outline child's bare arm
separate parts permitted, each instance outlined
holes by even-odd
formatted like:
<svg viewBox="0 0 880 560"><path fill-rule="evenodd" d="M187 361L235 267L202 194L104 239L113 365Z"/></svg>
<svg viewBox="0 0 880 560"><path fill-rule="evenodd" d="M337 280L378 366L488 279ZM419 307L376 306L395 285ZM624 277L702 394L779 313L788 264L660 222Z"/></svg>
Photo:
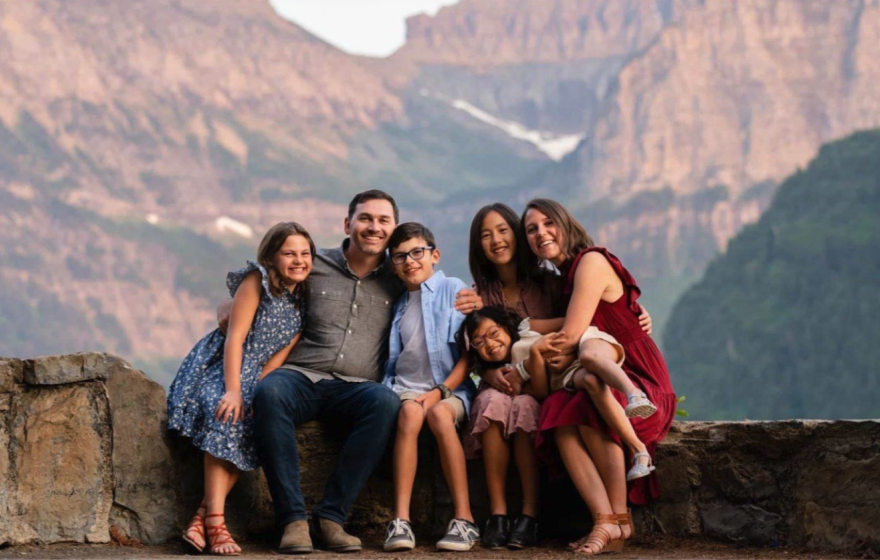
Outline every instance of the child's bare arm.
<svg viewBox="0 0 880 560"><path fill-rule="evenodd" d="M530 329L543 335L560 331L564 323L565 319L563 316L558 318L546 319L529 319Z"/></svg>
<svg viewBox="0 0 880 560"><path fill-rule="evenodd" d="M537 341L532 345L529 351L529 356L526 360L524 365L530 374L530 381L529 394L540 400L545 399L549 391L549 383L544 353L557 349L557 345L562 343L565 337L564 333L550 333Z"/></svg>
<svg viewBox="0 0 880 560"><path fill-rule="evenodd" d="M453 390L463 383L467 376L468 372L468 360L466 355L462 355L461 357L454 367L450 374L443 383L445 385L451 390Z"/></svg>
<svg viewBox="0 0 880 560"><path fill-rule="evenodd" d="M527 393L539 400L543 400L548 394L548 388L546 366L544 358L542 354L531 349L529 357L526 360L524 365L531 375L527 388Z"/></svg>
<svg viewBox="0 0 880 560"><path fill-rule="evenodd" d="M259 379L262 380L267 375L273 371L283 366L290 352L300 339L303 332L299 332L291 341L288 345L280 350L268 360L262 369Z"/></svg>
<svg viewBox="0 0 880 560"><path fill-rule="evenodd" d="M243 345L253 322L260 301L261 289L260 272L252 272L245 277L237 289L233 301L228 330L224 348L224 377L225 393L220 402L215 414L216 418L226 422L231 419L234 424L242 417L244 412L241 394L241 376Z"/></svg>

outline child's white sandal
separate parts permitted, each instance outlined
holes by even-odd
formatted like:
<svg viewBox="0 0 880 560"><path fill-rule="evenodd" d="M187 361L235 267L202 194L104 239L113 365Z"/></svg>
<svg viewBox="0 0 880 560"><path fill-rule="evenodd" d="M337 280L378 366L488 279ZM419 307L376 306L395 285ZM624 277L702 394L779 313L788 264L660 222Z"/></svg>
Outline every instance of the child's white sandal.
<svg viewBox="0 0 880 560"><path fill-rule="evenodd" d="M627 398L627 405L625 409L626 416L629 418L646 418L651 416L657 411L657 407L648 399L644 393L628 395Z"/></svg>
<svg viewBox="0 0 880 560"><path fill-rule="evenodd" d="M627 482L647 476L657 468L653 465L649 454L640 452L634 455L632 459L633 465L626 475ZM648 464L646 465L639 462L640 457L648 457Z"/></svg>

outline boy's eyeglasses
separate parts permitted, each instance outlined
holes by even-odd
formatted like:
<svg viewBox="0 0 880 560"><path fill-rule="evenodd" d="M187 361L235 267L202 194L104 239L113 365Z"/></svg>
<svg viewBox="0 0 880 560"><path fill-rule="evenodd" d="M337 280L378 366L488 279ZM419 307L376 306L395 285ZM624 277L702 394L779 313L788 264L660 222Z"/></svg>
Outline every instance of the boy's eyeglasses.
<svg viewBox="0 0 880 560"><path fill-rule="evenodd" d="M488 339L497 340L500 335L500 330L497 328L493 328L486 333L484 337L480 337L474 338L471 342L471 344L474 348L479 349L483 347L486 343Z"/></svg>
<svg viewBox="0 0 880 560"><path fill-rule="evenodd" d="M391 262L398 265L406 263L407 257L411 258L415 261L421 260L425 256L427 252L435 249L435 246L426 246L422 247L417 247L407 252L399 252L391 255Z"/></svg>

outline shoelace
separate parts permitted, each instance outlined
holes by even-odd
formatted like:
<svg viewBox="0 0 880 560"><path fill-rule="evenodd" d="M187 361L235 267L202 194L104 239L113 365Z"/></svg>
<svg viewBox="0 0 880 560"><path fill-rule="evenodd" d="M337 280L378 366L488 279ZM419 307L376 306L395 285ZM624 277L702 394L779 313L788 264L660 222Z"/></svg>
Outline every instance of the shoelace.
<svg viewBox="0 0 880 560"><path fill-rule="evenodd" d="M392 521L391 536L404 535L408 534L407 528L404 520L400 519L396 519Z"/></svg>
<svg viewBox="0 0 880 560"><path fill-rule="evenodd" d="M457 534L460 536L469 544L474 540L470 535L470 530L467 525L465 521L457 519L453 519L451 523L452 523L452 527L449 532L452 534Z"/></svg>

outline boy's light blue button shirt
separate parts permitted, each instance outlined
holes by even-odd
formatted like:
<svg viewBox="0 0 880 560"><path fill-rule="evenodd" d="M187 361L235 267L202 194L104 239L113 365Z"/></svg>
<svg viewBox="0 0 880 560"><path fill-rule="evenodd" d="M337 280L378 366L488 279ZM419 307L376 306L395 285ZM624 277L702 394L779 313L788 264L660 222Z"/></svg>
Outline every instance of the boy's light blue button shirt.
<svg viewBox="0 0 880 560"><path fill-rule="evenodd" d="M454 308L455 295L467 286L459 278L447 277L438 269L431 277L420 285L422 314L431 367L435 383L440 384L444 382L460 358L460 352L455 341L455 335L466 317ZM409 297L409 292L406 292L396 301L389 344L389 357L385 371L384 385L392 387L396 374L396 365L402 350L400 325ZM464 402L465 410L469 413L472 397L477 388L467 375L464 382L452 392Z"/></svg>

